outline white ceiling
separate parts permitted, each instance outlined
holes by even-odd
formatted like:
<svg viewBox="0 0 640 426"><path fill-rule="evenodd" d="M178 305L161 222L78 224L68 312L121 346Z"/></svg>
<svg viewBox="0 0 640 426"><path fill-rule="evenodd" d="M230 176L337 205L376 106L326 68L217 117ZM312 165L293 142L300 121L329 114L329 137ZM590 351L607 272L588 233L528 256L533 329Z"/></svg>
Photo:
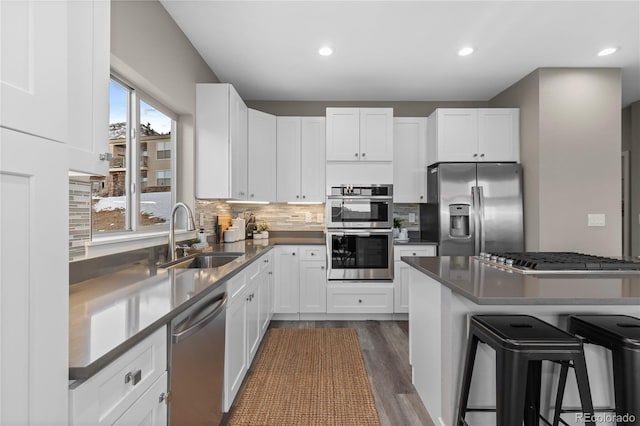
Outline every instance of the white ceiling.
<svg viewBox="0 0 640 426"><path fill-rule="evenodd" d="M268 1L222 1L160 0L163 5L221 81L232 83L245 100L362 100L379 101L488 100L538 67L621 67L622 71L624 105L640 99L640 0L620 1ZM622 47L619 52L607 57L598 57L597 52L608 45ZM316 53L322 44L332 45L335 54L322 58ZM474 46L475 53L467 57L458 57L456 51L466 45Z"/></svg>

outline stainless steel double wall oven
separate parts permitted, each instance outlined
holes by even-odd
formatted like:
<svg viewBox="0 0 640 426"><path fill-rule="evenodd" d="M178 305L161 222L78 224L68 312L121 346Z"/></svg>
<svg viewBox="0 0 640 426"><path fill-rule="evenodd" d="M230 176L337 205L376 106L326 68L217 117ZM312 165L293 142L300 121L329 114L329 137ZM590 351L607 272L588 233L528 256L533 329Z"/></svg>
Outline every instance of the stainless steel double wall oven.
<svg viewBox="0 0 640 426"><path fill-rule="evenodd" d="M381 184L379 185L344 185L332 187L327 199L327 245L329 265L328 280L393 280L393 239L392 235L393 217L393 185Z"/></svg>

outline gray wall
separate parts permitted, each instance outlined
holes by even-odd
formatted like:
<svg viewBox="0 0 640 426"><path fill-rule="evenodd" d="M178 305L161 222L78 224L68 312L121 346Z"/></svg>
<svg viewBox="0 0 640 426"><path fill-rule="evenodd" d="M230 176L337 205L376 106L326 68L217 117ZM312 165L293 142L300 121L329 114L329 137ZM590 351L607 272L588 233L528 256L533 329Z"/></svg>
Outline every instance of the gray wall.
<svg viewBox="0 0 640 426"><path fill-rule="evenodd" d="M521 119L521 145L523 167L527 171L525 177L525 220L527 224L527 250L572 250L604 255L620 255L622 251L621 225L621 98L620 69L583 69L545 68L533 73L490 101L490 106L509 106L522 108ZM587 213L601 213L606 215L606 227L587 227Z"/></svg>
<svg viewBox="0 0 640 426"><path fill-rule="evenodd" d="M111 66L113 70L170 109L178 115L178 125L177 174L178 178L177 199L194 206L194 126L195 104L195 83L211 83L218 82L217 78L170 16L158 1L119 1L111 1Z"/></svg>
<svg viewBox="0 0 640 426"><path fill-rule="evenodd" d="M630 194L631 204L630 208L631 238L631 256L640 256L640 100L625 108L628 112L625 128L628 137L627 141L630 152Z"/></svg>
<svg viewBox="0 0 640 426"><path fill-rule="evenodd" d="M436 108L457 107L478 108L487 107L489 102L483 101L442 101L420 102L405 102L401 101L389 102L347 101L267 101L252 100L244 102L251 108L279 116L325 116L327 107L389 107L394 108L394 117L425 117L431 114Z"/></svg>

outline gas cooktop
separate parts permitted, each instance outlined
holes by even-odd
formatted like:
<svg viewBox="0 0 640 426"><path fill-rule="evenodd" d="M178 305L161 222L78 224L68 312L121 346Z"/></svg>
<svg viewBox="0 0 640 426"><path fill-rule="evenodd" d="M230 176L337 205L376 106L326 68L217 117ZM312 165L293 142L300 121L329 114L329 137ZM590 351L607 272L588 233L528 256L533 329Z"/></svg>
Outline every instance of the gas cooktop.
<svg viewBox="0 0 640 426"><path fill-rule="evenodd" d="M586 273L640 273L640 263L621 259L570 252L504 252L500 253L482 253L477 258L484 262L522 273L571 273L575 274Z"/></svg>

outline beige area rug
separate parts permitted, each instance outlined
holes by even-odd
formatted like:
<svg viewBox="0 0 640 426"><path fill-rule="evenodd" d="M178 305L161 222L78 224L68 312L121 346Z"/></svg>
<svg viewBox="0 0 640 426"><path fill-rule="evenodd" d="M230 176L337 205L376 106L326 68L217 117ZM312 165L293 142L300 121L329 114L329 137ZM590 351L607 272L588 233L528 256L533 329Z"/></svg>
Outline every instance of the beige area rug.
<svg viewBox="0 0 640 426"><path fill-rule="evenodd" d="M270 329L263 348L229 422L230 425L253 425L257 426L276 425L380 425L375 403L355 329L348 328L320 329Z"/></svg>

